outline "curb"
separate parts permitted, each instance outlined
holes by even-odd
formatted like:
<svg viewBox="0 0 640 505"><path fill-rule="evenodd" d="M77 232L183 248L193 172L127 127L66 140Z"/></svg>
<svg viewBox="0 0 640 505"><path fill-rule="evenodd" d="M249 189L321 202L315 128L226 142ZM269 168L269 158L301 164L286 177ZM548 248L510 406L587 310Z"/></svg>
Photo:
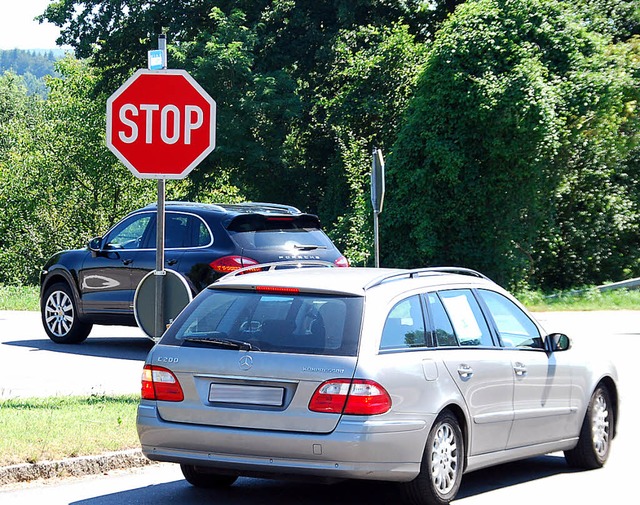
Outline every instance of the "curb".
<svg viewBox="0 0 640 505"><path fill-rule="evenodd" d="M18 464L0 468L0 485L32 481L38 479L45 479L65 477L75 477L99 474L114 470L140 467L157 464L146 458L139 449L134 449L93 456L84 456L54 461L46 461L35 463Z"/></svg>

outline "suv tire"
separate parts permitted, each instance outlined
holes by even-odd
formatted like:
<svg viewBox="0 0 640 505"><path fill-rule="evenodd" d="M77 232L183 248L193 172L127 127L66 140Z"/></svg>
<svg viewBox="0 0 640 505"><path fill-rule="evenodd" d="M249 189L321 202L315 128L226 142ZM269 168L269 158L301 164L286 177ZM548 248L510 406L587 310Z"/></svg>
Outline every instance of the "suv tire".
<svg viewBox="0 0 640 505"><path fill-rule="evenodd" d="M42 299L41 306L41 317L44 328L49 338L54 342L62 344L77 344L83 342L88 336L92 328L92 324L80 321L78 315L77 306L70 288L65 282L57 282L47 288Z"/></svg>

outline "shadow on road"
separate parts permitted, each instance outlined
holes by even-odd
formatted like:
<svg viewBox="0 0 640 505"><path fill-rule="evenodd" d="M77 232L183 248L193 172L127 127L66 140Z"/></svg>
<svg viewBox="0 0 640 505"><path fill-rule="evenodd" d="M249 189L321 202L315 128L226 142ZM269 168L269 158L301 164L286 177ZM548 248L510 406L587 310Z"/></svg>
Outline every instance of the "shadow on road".
<svg viewBox="0 0 640 505"><path fill-rule="evenodd" d="M562 474L571 473L578 471L568 466L563 456L554 454L536 457L480 470L464 475L461 488L458 494L459 499L473 496L498 489Z"/></svg>
<svg viewBox="0 0 640 505"><path fill-rule="evenodd" d="M401 503L397 488L394 484L369 481L349 481L331 485L241 478L232 487L218 490L196 489L183 480L179 480L111 494L89 499L73 502L74 505L113 505L123 503L135 503L139 505L152 505L178 503L182 505L193 505L205 503L222 503L226 505L254 505L258 503L262 505L298 505L302 502L306 505L368 505ZM468 498L492 491L539 479L574 472L566 464L561 456L548 455L477 471L464 476L458 499Z"/></svg>
<svg viewBox="0 0 640 505"><path fill-rule="evenodd" d="M131 360L144 361L148 353L154 344L153 341L145 337L135 338L136 337L90 338L81 344L71 345L57 344L48 339L38 339L7 341L2 343L2 345L31 348L32 351L48 351L69 354Z"/></svg>

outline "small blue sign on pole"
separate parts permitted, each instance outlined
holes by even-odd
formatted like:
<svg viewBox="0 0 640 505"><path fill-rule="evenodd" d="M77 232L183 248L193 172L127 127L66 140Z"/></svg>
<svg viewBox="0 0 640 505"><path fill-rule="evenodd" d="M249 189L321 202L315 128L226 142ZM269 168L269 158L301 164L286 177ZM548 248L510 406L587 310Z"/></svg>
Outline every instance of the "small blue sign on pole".
<svg viewBox="0 0 640 505"><path fill-rule="evenodd" d="M149 50L148 53L148 66L149 70L161 70L166 68L164 58L164 50Z"/></svg>

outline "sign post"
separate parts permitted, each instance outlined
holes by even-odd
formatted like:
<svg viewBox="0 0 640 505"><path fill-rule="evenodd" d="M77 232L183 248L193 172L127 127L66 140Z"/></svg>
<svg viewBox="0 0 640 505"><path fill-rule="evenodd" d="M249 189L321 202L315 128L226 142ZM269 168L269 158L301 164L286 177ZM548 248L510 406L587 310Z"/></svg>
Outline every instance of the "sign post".
<svg viewBox="0 0 640 505"><path fill-rule="evenodd" d="M157 207L156 230L156 264L154 274L155 283L154 290L155 297L154 324L151 336L158 337L162 335L165 318L164 285L165 272L164 265L165 219L165 206L166 184L165 178L161 177L157 179ZM158 49L156 55L149 54L149 70L158 69L163 70L167 68L166 47L166 36L160 35L158 41Z"/></svg>
<svg viewBox="0 0 640 505"><path fill-rule="evenodd" d="M385 188L385 180L384 161L381 149L374 148L372 158L371 187L371 199L373 208L374 228L375 267L380 268L379 251L379 215L382 211Z"/></svg>
<svg viewBox="0 0 640 505"><path fill-rule="evenodd" d="M164 266L165 203L166 179L181 179L187 176L215 147L216 102L185 70L166 69L166 36L160 35L158 43L160 49L149 52L149 68L136 71L107 101L107 120L106 145L137 178L157 179L158 203L157 207L156 268L154 272L155 318L154 329L142 328L153 338L159 338L166 328L167 321L172 317L164 311L166 296L174 296L165 291L164 280L166 273ZM146 277L136 291L134 309L137 318L137 305L147 303L148 289L142 290L143 296L137 296Z"/></svg>

